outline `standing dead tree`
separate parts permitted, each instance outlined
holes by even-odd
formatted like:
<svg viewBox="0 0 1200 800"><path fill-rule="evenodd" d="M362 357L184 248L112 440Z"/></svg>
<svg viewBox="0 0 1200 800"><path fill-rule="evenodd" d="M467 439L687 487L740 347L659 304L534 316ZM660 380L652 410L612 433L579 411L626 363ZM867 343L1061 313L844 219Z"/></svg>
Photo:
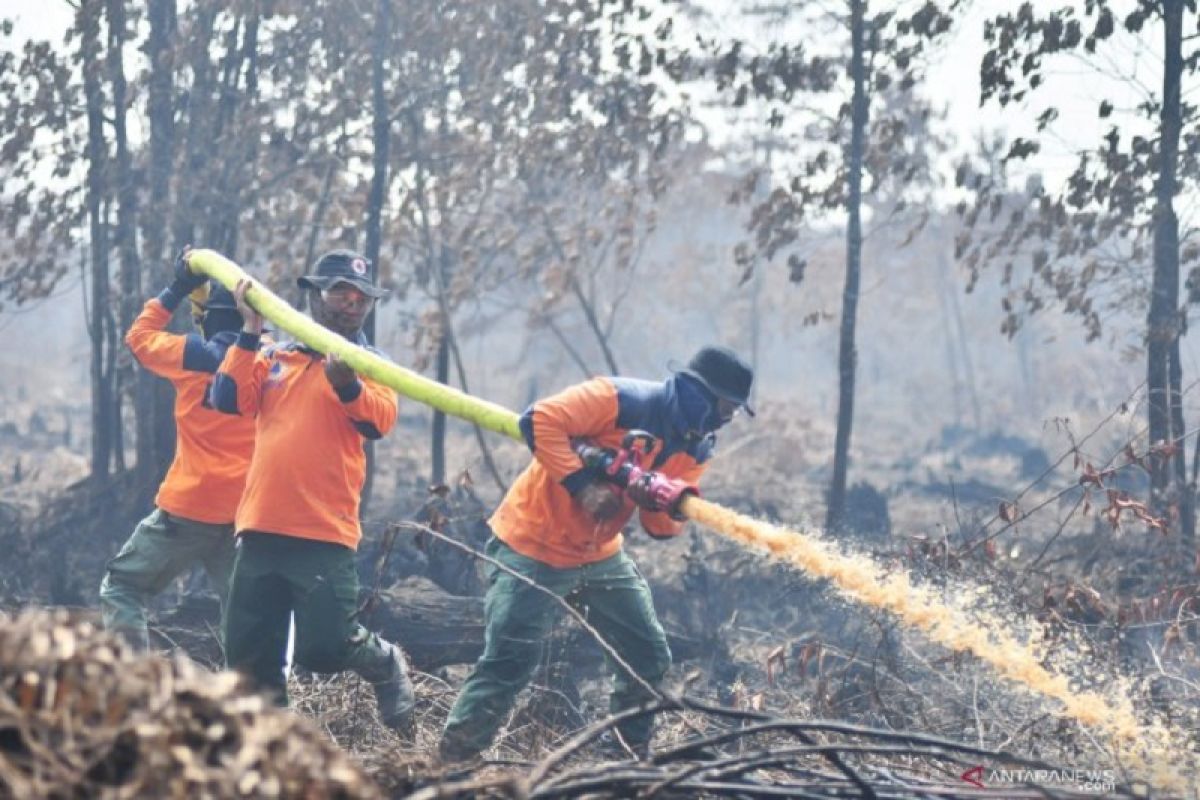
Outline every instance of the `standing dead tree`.
<svg viewBox="0 0 1200 800"><path fill-rule="evenodd" d="M755 102L763 107L766 124L777 137L789 132L797 155L789 166L775 165L765 199L758 190L759 174L753 174L734 199L753 205L749 226L754 245L739 248L736 258L744 280L749 280L760 257L767 261L786 253L791 281L800 283L807 265L795 246L806 224L818 217L845 213L846 255L839 336L837 415L832 478L828 494L826 529L836 529L844 525L857 367L857 321L864 236L863 207L887 182L918 183L927 178L924 148L909 146L913 140L929 142L925 131L910 125L914 108L927 118L929 111L914 93L924 50L949 31L960 3L925 0L874 11L866 0L848 0L840 4L809 3L786 8L767 7L781 30L790 22L803 33L796 41L770 43L765 51L745 41L709 43L711 72L716 85L737 109Z"/></svg>
<svg viewBox="0 0 1200 800"><path fill-rule="evenodd" d="M1183 375L1179 341L1187 327L1187 305L1200 297L1180 298L1181 271L1191 265L1187 288L1200 284L1200 248L1190 241L1195 231L1181 231L1176 205L1181 188L1200 174L1200 155L1194 145L1200 113L1183 99L1181 84L1200 67L1194 45L1182 32L1196 21L1195 5L1179 0L1152 0L1135 4L1127 13L1106 0L1048 8L1026 3L1014 12L995 16L985 27L986 50L981 67L981 103L995 102L1003 108L1042 101L1051 65L1068 61L1087 69L1102 97L1096 111L1099 120L1112 120L1096 145L1075 150L1076 167L1059 185L1048 185L1041 175L1033 175L1022 190L1009 186L1008 170L1036 156L1057 133L1059 110L1055 103L1042 102L1034 117L1035 135L1016 138L992 163L962 165L957 181L974 196L959 207L964 224L956 251L976 277L987 264L1001 264L1003 284L1013 289L1005 300L1005 332L1011 336L1027 316L1054 305L1082 320L1089 340L1099 339L1105 319L1125 325L1129 313L1146 313L1142 336L1147 358L1149 444L1172 445L1151 467L1154 511L1173 520L1183 548L1194 546L1195 476L1187 477L1182 397ZM1127 63L1152 71L1159 80L1156 86L1113 65Z"/></svg>

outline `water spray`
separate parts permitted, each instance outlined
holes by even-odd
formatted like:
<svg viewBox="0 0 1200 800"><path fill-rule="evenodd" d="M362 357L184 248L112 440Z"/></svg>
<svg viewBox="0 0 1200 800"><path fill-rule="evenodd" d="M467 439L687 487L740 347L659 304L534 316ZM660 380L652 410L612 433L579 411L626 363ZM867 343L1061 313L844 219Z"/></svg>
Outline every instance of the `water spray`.
<svg viewBox="0 0 1200 800"><path fill-rule="evenodd" d="M1102 734L1116 758L1134 774L1158 789L1181 794L1195 792L1199 779L1196 754L1160 722L1142 723L1127 696L1073 689L1067 677L1045 666L1046 648L1035 633L1023 642L999 624L985 626L938 598L929 588L915 585L904 571L887 571L871 559L843 552L835 543L812 533L787 529L745 516L688 492L677 498L676 513L749 548L758 549L817 578L827 579L844 596L862 604L889 611L906 625L921 630L929 639L953 651L969 653L992 666L1001 675L1058 704L1058 712ZM384 359L323 328L255 281L246 298L263 317L315 350L337 355L357 372L428 406L521 442L517 414L501 406L471 396ZM233 289L239 280L249 277L239 266L213 251L200 249L188 253L189 266Z"/></svg>

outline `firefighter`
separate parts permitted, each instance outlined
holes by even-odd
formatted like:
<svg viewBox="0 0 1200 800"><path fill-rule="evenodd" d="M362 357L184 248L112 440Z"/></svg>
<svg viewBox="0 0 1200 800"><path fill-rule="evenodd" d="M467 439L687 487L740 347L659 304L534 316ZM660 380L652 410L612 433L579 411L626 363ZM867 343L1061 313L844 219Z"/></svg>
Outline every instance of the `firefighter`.
<svg viewBox="0 0 1200 800"><path fill-rule="evenodd" d="M157 493L154 510L140 522L116 556L109 562L99 591L103 623L141 649L149 646L145 605L176 577L196 565L203 565L215 594L225 603L235 547L233 524L254 445L254 420L230 420L207 405L206 392L226 352L235 339L242 322L232 294L218 284L208 285L205 276L193 274L184 261L185 250L175 264L173 282L156 297L147 301L124 338L141 367L172 382L176 395L174 410L177 432L176 454ZM194 316L202 333L177 334L165 330L176 307L191 294Z"/></svg>
<svg viewBox="0 0 1200 800"><path fill-rule="evenodd" d="M290 618L295 618L294 662L314 672L355 671L373 685L382 721L395 730L410 727L415 701L402 649L364 628L355 620L359 587L354 557L362 534L358 511L366 469L364 441L383 438L396 423L399 402L393 390L357 375L345 362L296 343L259 349L263 319L245 300L251 282L242 280L233 293L245 323L235 345L229 349L212 388L212 401L218 410L257 421L257 444L236 520L238 546L224 628L228 666L243 670L286 705L285 664ZM387 293L372 282L366 258L349 250L336 250L319 257L313 274L299 278L313 320L356 344L367 346L362 327L376 300Z"/></svg>
<svg viewBox="0 0 1200 800"><path fill-rule="evenodd" d="M753 414L747 403L753 375L748 365L726 347L705 347L684 367L661 382L606 377L592 379L532 404L520 418L520 429L534 457L489 520L493 535L486 547L486 555L572 604L648 686L659 684L671 664L671 655L645 579L622 548L622 529L639 505L641 527L654 538L674 537L683 530L678 505L684 494L694 491L714 449L714 433L743 409ZM440 757L447 762L468 760L487 748L535 666L540 644L553 621L557 605L552 597L510 573L491 565L485 606L486 624L484 651L465 682L446 723L439 746ZM616 490L605 474L584 464L578 442L601 448L618 448L635 429L653 435L654 446L632 455L654 487L651 491ZM610 703L613 713L647 700L643 685L612 663L614 685ZM649 715L626 720L617 730L628 747L644 753L653 732Z"/></svg>

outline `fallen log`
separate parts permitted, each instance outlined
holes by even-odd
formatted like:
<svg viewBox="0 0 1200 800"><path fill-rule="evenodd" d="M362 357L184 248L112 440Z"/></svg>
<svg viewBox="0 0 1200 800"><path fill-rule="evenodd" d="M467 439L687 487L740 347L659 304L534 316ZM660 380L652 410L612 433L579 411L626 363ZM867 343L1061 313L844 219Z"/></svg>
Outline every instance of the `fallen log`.
<svg viewBox="0 0 1200 800"><path fill-rule="evenodd" d="M387 639L399 642L409 654L415 666L426 671L450 665L474 663L482 652L484 639L483 598L451 595L424 577L410 577L380 592L377 600L367 614L364 623ZM693 660L706 654L710 648L702 641L666 626L670 646L676 662ZM570 648L572 663L582 665L602 663L598 646L586 636L580 636L578 645Z"/></svg>

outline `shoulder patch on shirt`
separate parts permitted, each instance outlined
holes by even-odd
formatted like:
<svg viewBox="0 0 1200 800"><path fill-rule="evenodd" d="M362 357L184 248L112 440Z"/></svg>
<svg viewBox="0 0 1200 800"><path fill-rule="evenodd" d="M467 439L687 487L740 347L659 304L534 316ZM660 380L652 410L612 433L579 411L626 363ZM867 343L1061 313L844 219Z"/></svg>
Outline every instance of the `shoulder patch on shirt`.
<svg viewBox="0 0 1200 800"><path fill-rule="evenodd" d="M263 389L276 388L283 384L285 377L286 366L281 360L273 359L263 384Z"/></svg>

